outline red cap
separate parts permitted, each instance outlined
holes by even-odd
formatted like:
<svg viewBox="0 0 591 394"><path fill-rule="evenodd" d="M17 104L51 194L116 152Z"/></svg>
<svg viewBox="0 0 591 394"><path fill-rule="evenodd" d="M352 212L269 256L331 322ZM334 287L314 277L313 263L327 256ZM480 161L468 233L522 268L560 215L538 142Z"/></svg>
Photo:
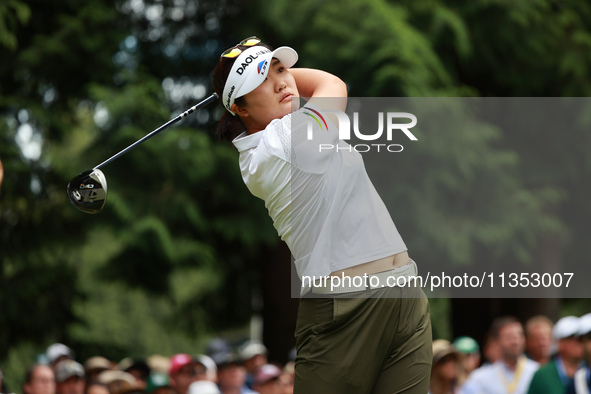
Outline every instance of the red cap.
<svg viewBox="0 0 591 394"><path fill-rule="evenodd" d="M172 356L170 360L169 375L173 375L177 373L182 367L186 365L191 364L194 362L193 358L187 354L177 354L173 356Z"/></svg>

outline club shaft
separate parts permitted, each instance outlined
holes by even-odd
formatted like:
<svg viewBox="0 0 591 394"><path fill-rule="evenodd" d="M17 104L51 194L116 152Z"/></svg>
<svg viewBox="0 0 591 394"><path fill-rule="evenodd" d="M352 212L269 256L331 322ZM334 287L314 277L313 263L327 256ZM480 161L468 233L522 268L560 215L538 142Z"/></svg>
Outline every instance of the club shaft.
<svg viewBox="0 0 591 394"><path fill-rule="evenodd" d="M208 97L202 101L156 129L145 136L139 140L125 148L119 152L98 165L92 169L97 169L109 163L133 148L148 139L165 129L181 120L189 115L198 109L216 100L218 96L215 92Z"/></svg>

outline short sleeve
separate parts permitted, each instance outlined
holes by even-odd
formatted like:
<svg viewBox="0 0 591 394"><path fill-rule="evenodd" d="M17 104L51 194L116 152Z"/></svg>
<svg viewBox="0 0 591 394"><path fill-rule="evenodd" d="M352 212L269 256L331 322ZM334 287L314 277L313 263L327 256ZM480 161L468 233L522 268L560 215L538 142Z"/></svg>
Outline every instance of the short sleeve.
<svg viewBox="0 0 591 394"><path fill-rule="evenodd" d="M296 167L307 172L316 173L324 173L331 159L337 151L337 147L339 144L337 127L316 107L312 105L307 105L271 124L273 136L269 137L270 141L275 142L281 146L280 152L275 153ZM271 146L276 145L272 142Z"/></svg>

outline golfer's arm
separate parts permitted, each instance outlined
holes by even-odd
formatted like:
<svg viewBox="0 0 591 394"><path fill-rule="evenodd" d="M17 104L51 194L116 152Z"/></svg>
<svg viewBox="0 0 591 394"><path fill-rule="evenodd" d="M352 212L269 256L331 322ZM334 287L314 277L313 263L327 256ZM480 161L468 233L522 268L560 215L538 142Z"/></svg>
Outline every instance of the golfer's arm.
<svg viewBox="0 0 591 394"><path fill-rule="evenodd" d="M344 111L346 107L347 90L346 85L341 79L329 73L320 70L303 68L294 68L289 70L294 77L300 96L308 98L308 97L318 105L327 109L335 109ZM336 98L328 103L327 100L314 100L314 98Z"/></svg>

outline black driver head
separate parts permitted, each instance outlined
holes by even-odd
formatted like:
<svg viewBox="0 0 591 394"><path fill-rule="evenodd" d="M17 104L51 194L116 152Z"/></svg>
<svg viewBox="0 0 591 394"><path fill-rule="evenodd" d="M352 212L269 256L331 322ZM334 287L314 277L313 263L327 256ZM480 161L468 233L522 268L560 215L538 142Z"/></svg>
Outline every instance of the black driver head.
<svg viewBox="0 0 591 394"><path fill-rule="evenodd" d="M93 169L82 173L73 178L68 184L67 189L67 194L70 201L76 208L84 212L95 214L101 211L105 204L107 197L107 183L104 174L98 169Z"/></svg>

